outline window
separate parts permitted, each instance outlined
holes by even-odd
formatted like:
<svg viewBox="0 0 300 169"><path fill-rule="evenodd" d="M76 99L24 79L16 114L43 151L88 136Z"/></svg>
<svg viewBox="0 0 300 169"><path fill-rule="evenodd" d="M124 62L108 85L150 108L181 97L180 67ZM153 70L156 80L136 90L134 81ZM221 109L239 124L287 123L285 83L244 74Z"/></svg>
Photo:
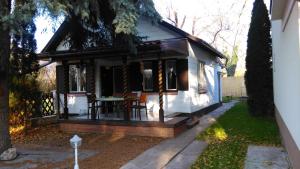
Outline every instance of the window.
<svg viewBox="0 0 300 169"><path fill-rule="evenodd" d="M143 67L143 90L146 91L153 91L153 69L152 62L144 62Z"/></svg>
<svg viewBox="0 0 300 169"><path fill-rule="evenodd" d="M69 75L70 91L75 92L81 92L86 91L86 67L82 65L70 65L69 68Z"/></svg>
<svg viewBox="0 0 300 169"><path fill-rule="evenodd" d="M167 59L165 68L166 82L166 90L177 90L177 76L176 71L177 73L176 66L176 60L168 60Z"/></svg>
<svg viewBox="0 0 300 169"><path fill-rule="evenodd" d="M207 84L205 76L205 64L201 62L199 62L198 65L198 92L201 93L206 93L207 91Z"/></svg>

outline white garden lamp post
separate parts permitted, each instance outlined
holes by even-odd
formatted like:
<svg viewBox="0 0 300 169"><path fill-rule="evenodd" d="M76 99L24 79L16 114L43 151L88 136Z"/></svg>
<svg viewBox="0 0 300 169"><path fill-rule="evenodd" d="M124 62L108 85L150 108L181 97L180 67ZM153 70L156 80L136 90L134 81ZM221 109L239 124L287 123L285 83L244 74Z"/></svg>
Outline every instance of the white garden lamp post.
<svg viewBox="0 0 300 169"><path fill-rule="evenodd" d="M74 169L79 169L78 160L78 147L81 145L82 141L82 140L79 136L75 135L70 139L71 146L74 148L75 152L75 160Z"/></svg>

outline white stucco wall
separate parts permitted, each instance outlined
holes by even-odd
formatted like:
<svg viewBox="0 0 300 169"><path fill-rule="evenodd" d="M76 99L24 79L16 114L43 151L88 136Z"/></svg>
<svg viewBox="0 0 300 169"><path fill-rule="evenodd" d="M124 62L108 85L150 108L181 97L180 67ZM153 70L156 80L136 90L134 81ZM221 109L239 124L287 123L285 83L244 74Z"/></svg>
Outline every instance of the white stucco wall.
<svg viewBox="0 0 300 169"><path fill-rule="evenodd" d="M87 99L85 95L83 94L74 94L70 93L69 95L68 93L68 105L69 113L86 114L87 112ZM61 99L60 106L60 112L63 112L64 100L64 95L62 94L60 94L60 101Z"/></svg>
<svg viewBox="0 0 300 169"><path fill-rule="evenodd" d="M219 102L219 96L218 75L218 71L220 70L220 66L215 62L213 60L214 58L208 53L195 46L194 44L190 44L189 47L189 87L190 87L189 91L191 98L191 112L194 112L208 106ZM197 70L197 66L199 61L204 62L205 64L205 72L207 84L207 93L201 94L198 93L198 85Z"/></svg>
<svg viewBox="0 0 300 169"><path fill-rule="evenodd" d="M299 150L300 146L300 127L299 123L300 115L300 86L300 78L299 74L300 70L300 59L299 26L300 22L299 21L300 16L299 9L299 2L296 2L286 26L283 32L282 29L282 20L276 20L272 21L272 29L273 51L273 62L274 68L273 72L274 76L274 98L275 104L279 112L296 143Z"/></svg>

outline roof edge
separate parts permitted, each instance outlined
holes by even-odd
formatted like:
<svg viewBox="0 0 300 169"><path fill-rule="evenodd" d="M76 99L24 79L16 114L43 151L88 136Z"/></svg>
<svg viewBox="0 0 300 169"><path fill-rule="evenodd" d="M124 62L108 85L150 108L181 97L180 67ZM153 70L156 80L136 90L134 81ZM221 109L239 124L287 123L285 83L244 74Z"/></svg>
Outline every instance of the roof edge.
<svg viewBox="0 0 300 169"><path fill-rule="evenodd" d="M180 35L185 37L189 40L203 47L207 50L215 54L219 57L223 59L227 59L228 58L219 51L213 47L205 41L197 37L192 35L177 27L167 22L162 20L159 24L175 32L176 33L180 34Z"/></svg>

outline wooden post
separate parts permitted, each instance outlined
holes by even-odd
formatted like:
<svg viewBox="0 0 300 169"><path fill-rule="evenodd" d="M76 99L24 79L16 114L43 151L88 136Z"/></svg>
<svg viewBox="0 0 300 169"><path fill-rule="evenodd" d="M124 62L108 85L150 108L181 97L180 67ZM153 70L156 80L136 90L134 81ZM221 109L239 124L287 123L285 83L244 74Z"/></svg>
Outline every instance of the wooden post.
<svg viewBox="0 0 300 169"><path fill-rule="evenodd" d="M64 77L64 116L63 114L64 118L64 119L68 119L69 114L68 105L68 101L69 85L69 66L67 62L68 61L63 61Z"/></svg>
<svg viewBox="0 0 300 169"><path fill-rule="evenodd" d="M123 72L122 71L123 75L123 91L124 105L123 103L124 109L124 119L125 121L129 121L130 120L130 116L128 108L128 77L127 73L128 74L127 57L128 56L125 56L121 59L123 60L123 64L122 68Z"/></svg>
<svg viewBox="0 0 300 169"><path fill-rule="evenodd" d="M159 121L162 123L164 123L164 117L163 102L163 75L162 60L160 55L159 54L158 67L158 79L159 95Z"/></svg>
<svg viewBox="0 0 300 169"><path fill-rule="evenodd" d="M57 111L56 109L57 113L56 111L57 115L56 113L58 119L62 118L61 117L60 106L60 92L59 94L58 90L56 90L56 101ZM57 85L59 84L57 83L56 83Z"/></svg>
<svg viewBox="0 0 300 169"><path fill-rule="evenodd" d="M90 59L90 65L89 63L90 69L89 75L90 77L90 88L92 103L91 118L92 120L96 120L96 110L95 103L96 99L95 88L95 68L94 59Z"/></svg>

